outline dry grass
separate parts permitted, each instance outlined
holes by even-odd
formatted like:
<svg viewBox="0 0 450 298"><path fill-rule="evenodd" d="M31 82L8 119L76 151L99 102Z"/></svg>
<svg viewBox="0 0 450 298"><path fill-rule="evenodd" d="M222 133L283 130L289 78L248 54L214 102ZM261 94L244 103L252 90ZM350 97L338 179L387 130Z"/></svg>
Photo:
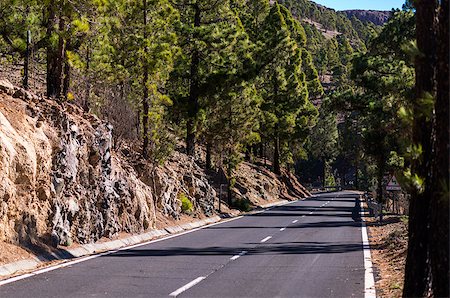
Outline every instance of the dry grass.
<svg viewBox="0 0 450 298"><path fill-rule="evenodd" d="M378 297L401 297L403 288L404 270L407 252L407 221L405 217L391 215L384 218L383 224L378 223L373 219L368 219L369 237L372 248L372 260L376 270L376 288Z"/></svg>

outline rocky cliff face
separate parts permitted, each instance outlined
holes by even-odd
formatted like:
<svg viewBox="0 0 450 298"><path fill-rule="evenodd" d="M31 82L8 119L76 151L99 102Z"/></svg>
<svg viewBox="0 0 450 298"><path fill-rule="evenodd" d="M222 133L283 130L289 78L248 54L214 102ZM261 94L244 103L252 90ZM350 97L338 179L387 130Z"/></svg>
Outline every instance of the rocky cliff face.
<svg viewBox="0 0 450 298"><path fill-rule="evenodd" d="M391 16L391 12L390 11L386 11L364 10L345 10L344 12L350 19L353 15L354 16L358 19L364 22L371 22L375 24L376 25L381 26L385 24Z"/></svg>
<svg viewBox="0 0 450 298"><path fill-rule="evenodd" d="M188 194L202 213L212 214L212 202L216 193L194 162L186 158L181 161L177 171L163 167L151 170L149 165L143 164L137 167L138 171L119 153L112 149L112 127L92 115L83 113L79 108L70 104L60 104L28 93L3 81L0 85L0 187L0 240L15 243L24 243L42 240L56 244L70 245L73 241L83 243L95 241L102 237L111 237L120 232L140 232L155 226L156 212L178 219L181 211L181 205L177 197L181 191Z"/></svg>
<svg viewBox="0 0 450 298"><path fill-rule="evenodd" d="M112 237L121 232L138 233L155 227L159 218L179 219L182 213L180 195L186 196L193 204L194 210L190 215L194 217L209 216L215 214L214 203L218 196L211 180L194 160L176 151L163 166L154 166L144 161L127 146L114 150L112 142L112 126L93 115L85 113L76 106L69 103L61 103L34 95L3 80L0 84L0 241L24 245L37 242L50 243L54 245L69 245L73 242L82 243L94 242L103 237ZM246 189L245 193L235 190L242 196L246 195L253 202L278 200L283 197L289 198L289 183L280 180L268 171L244 165L238 173L239 179L238 187ZM300 191L295 196L305 196L306 192Z"/></svg>

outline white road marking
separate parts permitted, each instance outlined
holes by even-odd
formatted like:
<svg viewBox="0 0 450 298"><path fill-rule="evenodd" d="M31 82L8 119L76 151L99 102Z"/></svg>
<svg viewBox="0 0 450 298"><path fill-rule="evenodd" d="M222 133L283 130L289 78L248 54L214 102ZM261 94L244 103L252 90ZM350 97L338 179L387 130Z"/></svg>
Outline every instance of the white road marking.
<svg viewBox="0 0 450 298"><path fill-rule="evenodd" d="M230 258L230 260L234 260L233 261L246 254L248 252L246 251L242 251L241 253Z"/></svg>
<svg viewBox="0 0 450 298"><path fill-rule="evenodd" d="M312 211L308 214L313 214L313 211Z"/></svg>
<svg viewBox="0 0 450 298"><path fill-rule="evenodd" d="M44 273L62 268L93 259L103 256L112 254L121 251L127 250L146 245L159 242L190 233L206 228L225 223L239 219L245 216L239 216L237 217L204 226L162 238L153 240L129 246L114 250L104 252L84 257L63 263L45 268L32 272L6 279L0 281L0 286L41 274Z"/></svg>
<svg viewBox="0 0 450 298"><path fill-rule="evenodd" d="M287 228L285 227L279 229L281 230L279 231L283 231Z"/></svg>
<svg viewBox="0 0 450 298"><path fill-rule="evenodd" d="M294 220L294 221L291 222L294 223L298 222L298 220Z"/></svg>
<svg viewBox="0 0 450 298"><path fill-rule="evenodd" d="M269 236L260 241L262 243L266 242L267 241L273 237L271 236Z"/></svg>
<svg viewBox="0 0 450 298"><path fill-rule="evenodd" d="M362 240L364 260L364 265L365 269L364 296L366 298L376 298L376 293L374 277L372 260L371 259L370 244L368 239L367 228L364 220L362 220L362 230L361 228L362 236ZM362 204L360 200L360 210L362 210Z"/></svg>
<svg viewBox="0 0 450 298"><path fill-rule="evenodd" d="M207 277L201 276L200 276L187 284L181 287L175 291L169 294L169 296L175 297L197 284L206 278Z"/></svg>
<svg viewBox="0 0 450 298"><path fill-rule="evenodd" d="M52 266L45 268L32 272L9 278L4 280L0 280L0 286L24 279L44 273L48 272L69 266L86 261L102 256L109 255L115 253L119 251L127 250L146 245L166 240L200 230L206 228L225 223L239 219L245 216L238 216L233 218L204 226L162 238L148 241L141 243L129 246L124 247L114 250L104 252L93 255L82 257L75 260ZM278 205L276 207L290 204L298 202L300 200L292 201ZM267 209L255 212L255 214L261 213L267 211Z"/></svg>

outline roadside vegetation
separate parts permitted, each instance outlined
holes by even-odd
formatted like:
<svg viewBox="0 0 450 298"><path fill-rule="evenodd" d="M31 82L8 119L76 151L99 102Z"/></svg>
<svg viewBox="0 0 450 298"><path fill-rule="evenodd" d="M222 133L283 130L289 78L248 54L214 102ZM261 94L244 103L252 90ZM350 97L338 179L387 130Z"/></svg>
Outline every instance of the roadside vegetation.
<svg viewBox="0 0 450 298"><path fill-rule="evenodd" d="M135 143L141 157L155 166L164 164L175 150L182 150L205 169L225 178L228 202L232 202L232 190L236 182L236 169L243 160L267 165L276 176L285 171L295 172L309 188L342 187L370 191L380 204L387 204L386 176L396 176L408 201L408 246L403 294L407 297L434 296L449 296L449 168L448 1L407 1L402 10L392 11L386 24L381 26L302 0L283 0L270 4L268 0L217 1L165 0L5 0L0 3L0 64L2 72L26 89L41 93L55 100L72 102L113 124L114 145L118 147L123 143ZM193 204L182 192L178 197L183 213L192 213ZM245 211L250 209L250 202L243 198L235 201L238 208Z"/></svg>

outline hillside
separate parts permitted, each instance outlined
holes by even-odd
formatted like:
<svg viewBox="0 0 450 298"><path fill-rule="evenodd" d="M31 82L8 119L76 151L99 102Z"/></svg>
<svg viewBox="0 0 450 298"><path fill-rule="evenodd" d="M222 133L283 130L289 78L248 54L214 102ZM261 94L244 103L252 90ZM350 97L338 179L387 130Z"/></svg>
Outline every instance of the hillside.
<svg viewBox="0 0 450 298"><path fill-rule="evenodd" d="M371 22L377 26L381 26L385 24L391 16L393 14L389 11L385 11L367 10L346 10L341 12L345 13L350 20L353 16L360 20L364 22Z"/></svg>
<svg viewBox="0 0 450 298"><path fill-rule="evenodd" d="M371 31L379 31L378 24L372 23L368 23L361 21L358 17L353 18L346 13L329 8L309 0L279 0L278 2L286 6L292 13L296 17L301 20L308 20L308 23L312 21L321 25L316 27L323 32L330 31L334 31L344 35L356 45L359 47L363 44L367 42L371 35Z"/></svg>
<svg viewBox="0 0 450 298"><path fill-rule="evenodd" d="M83 112L77 105L49 100L14 86L6 80L0 80L0 199L0 262L7 261L5 245L16 245L35 251L47 246L69 246L75 243L92 243L104 237L113 238L122 233L139 233L179 222L187 222L217 214L220 174L213 171L205 172L197 161L175 150L163 165L154 165L142 158L132 143L115 144L112 137L113 126L92 114ZM295 176L286 172L280 176L274 175L262 165L255 165L244 162L235 171L234 203L244 209L258 206L284 199L290 200L305 197L308 193L297 181ZM224 197L222 212L231 212ZM182 207L187 199L192 205L192 209L187 210Z"/></svg>

